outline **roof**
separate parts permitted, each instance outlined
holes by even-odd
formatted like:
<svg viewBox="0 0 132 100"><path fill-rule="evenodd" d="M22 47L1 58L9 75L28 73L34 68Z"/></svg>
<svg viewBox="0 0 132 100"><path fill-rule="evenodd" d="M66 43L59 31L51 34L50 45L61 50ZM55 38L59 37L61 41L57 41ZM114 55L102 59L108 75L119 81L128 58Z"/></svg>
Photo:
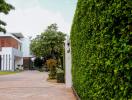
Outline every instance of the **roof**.
<svg viewBox="0 0 132 100"><path fill-rule="evenodd" d="M22 33L10 33L13 35L18 38L24 38L24 35L23 37Z"/></svg>
<svg viewBox="0 0 132 100"><path fill-rule="evenodd" d="M18 33L6 33L0 32L0 37L11 37L15 39L20 43L21 43L21 42L20 38L25 37L21 34L18 35Z"/></svg>

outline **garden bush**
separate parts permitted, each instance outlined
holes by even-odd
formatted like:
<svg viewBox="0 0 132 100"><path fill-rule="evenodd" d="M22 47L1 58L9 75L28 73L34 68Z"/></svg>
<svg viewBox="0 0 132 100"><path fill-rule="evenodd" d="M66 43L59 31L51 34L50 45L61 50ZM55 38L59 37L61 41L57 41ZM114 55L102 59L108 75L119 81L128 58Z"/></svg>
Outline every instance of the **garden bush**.
<svg viewBox="0 0 132 100"><path fill-rule="evenodd" d="M55 79L56 77L56 73L57 61L54 59L50 59L46 61L47 65L49 69L49 79Z"/></svg>
<svg viewBox="0 0 132 100"><path fill-rule="evenodd" d="M34 64L35 68L37 69L41 69L43 65L43 60L41 58L37 57L36 59L35 57Z"/></svg>
<svg viewBox="0 0 132 100"><path fill-rule="evenodd" d="M64 70L63 70L59 68L58 67L57 72L56 78L58 83L64 83L65 82L64 79L65 81L64 74Z"/></svg>
<svg viewBox="0 0 132 100"><path fill-rule="evenodd" d="M71 31L72 61L72 69L73 81L73 85L78 94L82 100L127 100L132 98L132 1L130 0L78 0L77 8L75 14Z"/></svg>

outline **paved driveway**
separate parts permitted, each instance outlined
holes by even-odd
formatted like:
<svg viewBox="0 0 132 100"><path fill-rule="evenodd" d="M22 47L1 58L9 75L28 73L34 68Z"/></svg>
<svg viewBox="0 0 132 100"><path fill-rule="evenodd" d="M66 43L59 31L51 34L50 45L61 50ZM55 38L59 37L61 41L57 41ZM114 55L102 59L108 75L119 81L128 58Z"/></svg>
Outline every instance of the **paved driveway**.
<svg viewBox="0 0 132 100"><path fill-rule="evenodd" d="M47 73L43 72L33 71L26 71L16 74L10 75L0 76L0 100L75 100L74 96L71 89L66 89L64 84L52 83L46 81L47 77Z"/></svg>

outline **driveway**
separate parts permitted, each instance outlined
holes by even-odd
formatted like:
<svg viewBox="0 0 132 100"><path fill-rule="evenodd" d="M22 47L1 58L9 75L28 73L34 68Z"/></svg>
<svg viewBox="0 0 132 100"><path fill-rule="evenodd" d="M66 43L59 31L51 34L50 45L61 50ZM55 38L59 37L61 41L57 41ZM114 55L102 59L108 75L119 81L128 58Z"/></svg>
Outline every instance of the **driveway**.
<svg viewBox="0 0 132 100"><path fill-rule="evenodd" d="M0 100L76 100L73 94L71 89L66 89L64 84L60 84L56 83L47 82L48 73L44 72L32 71L27 71L23 72L11 75L0 76Z"/></svg>

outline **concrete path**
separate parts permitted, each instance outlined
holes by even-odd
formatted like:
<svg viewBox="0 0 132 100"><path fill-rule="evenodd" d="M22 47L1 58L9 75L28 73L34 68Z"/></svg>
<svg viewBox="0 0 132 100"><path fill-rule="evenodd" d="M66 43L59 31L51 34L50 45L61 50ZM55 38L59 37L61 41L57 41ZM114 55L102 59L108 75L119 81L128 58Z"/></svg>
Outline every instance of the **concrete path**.
<svg viewBox="0 0 132 100"><path fill-rule="evenodd" d="M76 100L73 94L71 89L66 89L64 84L52 83L46 81L48 73L44 72L32 71L26 71L16 74L10 75L0 76L0 100Z"/></svg>

